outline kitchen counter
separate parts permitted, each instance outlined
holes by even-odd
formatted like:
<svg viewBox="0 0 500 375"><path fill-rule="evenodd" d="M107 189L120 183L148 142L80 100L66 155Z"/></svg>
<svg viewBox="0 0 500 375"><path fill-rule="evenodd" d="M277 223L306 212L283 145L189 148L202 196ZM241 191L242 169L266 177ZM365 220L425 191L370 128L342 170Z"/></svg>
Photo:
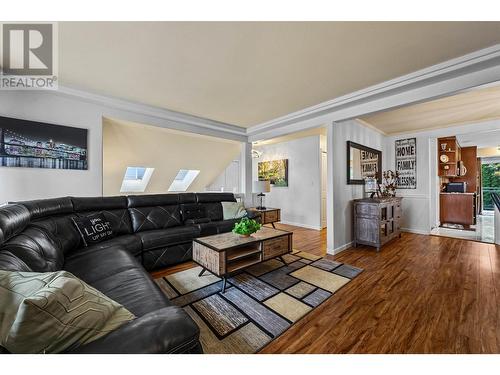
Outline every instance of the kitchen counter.
<svg viewBox="0 0 500 375"><path fill-rule="evenodd" d="M448 193L444 192L440 194L440 220L441 224L460 224L466 226L475 225L475 203L476 197L475 193Z"/></svg>
<svg viewBox="0 0 500 375"><path fill-rule="evenodd" d="M474 195L477 193L468 193L452 192L442 192L439 194L452 195Z"/></svg>

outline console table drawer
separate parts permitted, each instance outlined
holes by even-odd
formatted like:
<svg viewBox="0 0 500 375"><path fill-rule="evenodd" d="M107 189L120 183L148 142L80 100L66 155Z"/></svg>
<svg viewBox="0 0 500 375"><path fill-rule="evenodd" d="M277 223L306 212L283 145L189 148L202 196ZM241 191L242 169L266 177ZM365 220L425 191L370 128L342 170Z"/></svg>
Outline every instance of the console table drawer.
<svg viewBox="0 0 500 375"><path fill-rule="evenodd" d="M362 205L364 204L355 204L355 208L357 216L377 217L379 216L379 207L376 205L368 204Z"/></svg>
<svg viewBox="0 0 500 375"><path fill-rule="evenodd" d="M264 213L264 223L267 223L274 222L278 221L278 211L269 211Z"/></svg>
<svg viewBox="0 0 500 375"><path fill-rule="evenodd" d="M273 239L264 241L262 245L263 247L263 259L269 259L274 257L283 255L289 252L290 250L289 236L288 235L280 237Z"/></svg>

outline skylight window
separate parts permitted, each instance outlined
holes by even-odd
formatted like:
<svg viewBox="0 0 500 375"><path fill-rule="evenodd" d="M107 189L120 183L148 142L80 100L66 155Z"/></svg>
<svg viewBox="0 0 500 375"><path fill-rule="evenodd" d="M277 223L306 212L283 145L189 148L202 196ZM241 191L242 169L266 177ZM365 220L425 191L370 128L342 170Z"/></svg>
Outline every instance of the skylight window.
<svg viewBox="0 0 500 375"><path fill-rule="evenodd" d="M186 191L197 176L200 171L196 170L180 169L170 186L168 191L173 192L182 192Z"/></svg>
<svg viewBox="0 0 500 375"><path fill-rule="evenodd" d="M152 174L154 172L154 168L140 167L127 167L122 183L121 187L120 192L144 192L148 184Z"/></svg>

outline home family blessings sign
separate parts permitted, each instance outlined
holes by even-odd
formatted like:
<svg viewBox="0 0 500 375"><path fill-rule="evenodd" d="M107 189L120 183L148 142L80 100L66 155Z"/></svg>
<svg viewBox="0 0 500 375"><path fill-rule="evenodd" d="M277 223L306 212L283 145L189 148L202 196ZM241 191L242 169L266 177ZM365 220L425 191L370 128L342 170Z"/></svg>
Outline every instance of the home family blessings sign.
<svg viewBox="0 0 500 375"><path fill-rule="evenodd" d="M396 186L399 189L416 189L417 180L416 179L416 138L408 138L410 139L395 140L395 168L399 175Z"/></svg>

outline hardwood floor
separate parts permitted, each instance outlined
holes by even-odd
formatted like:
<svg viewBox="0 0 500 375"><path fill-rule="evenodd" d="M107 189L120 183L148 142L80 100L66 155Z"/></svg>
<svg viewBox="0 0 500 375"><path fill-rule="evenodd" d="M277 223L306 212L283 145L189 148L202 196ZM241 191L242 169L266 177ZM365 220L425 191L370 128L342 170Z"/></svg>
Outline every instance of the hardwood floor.
<svg viewBox="0 0 500 375"><path fill-rule="evenodd" d="M500 246L450 238L403 233L403 237L388 244L377 254L373 248L365 247L351 248L334 257L327 257L365 269L360 275L336 293L319 307L304 317L282 335L262 349L261 353L500 353ZM326 251L326 231L317 231L277 224L278 228L294 231L294 248L323 256ZM159 277L172 270L156 273Z"/></svg>

